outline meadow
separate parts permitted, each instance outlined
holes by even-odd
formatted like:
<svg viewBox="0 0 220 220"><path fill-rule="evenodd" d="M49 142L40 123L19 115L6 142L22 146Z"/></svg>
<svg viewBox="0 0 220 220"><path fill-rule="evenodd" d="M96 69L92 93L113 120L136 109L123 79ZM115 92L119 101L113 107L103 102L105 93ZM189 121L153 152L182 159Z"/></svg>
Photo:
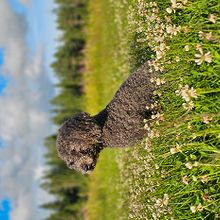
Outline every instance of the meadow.
<svg viewBox="0 0 220 220"><path fill-rule="evenodd" d="M158 86L154 95L154 103L150 107L146 102L146 108L152 110L153 114L151 119L146 122L145 128L148 134L141 144L131 148L121 149L106 149L102 152L95 170L89 177L89 198L86 206L87 218L91 220L140 219L220 219L220 128L219 123L220 111L220 4L218 0L200 0L189 1L185 0L175 1L121 0L94 0L89 2L89 15L87 31L87 45L85 49L86 63L86 70L84 75L85 89L86 110L93 115L105 107L120 85L132 71L144 62L148 62L152 71L159 71L161 76L150 80Z"/></svg>

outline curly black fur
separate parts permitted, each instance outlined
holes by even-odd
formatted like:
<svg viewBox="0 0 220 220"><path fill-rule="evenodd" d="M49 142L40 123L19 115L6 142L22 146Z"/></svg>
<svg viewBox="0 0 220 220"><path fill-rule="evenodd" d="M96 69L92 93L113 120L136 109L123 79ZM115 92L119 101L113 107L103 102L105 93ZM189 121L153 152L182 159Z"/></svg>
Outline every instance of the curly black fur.
<svg viewBox="0 0 220 220"><path fill-rule="evenodd" d="M132 74L129 77L121 86L109 104L101 112L94 116L91 116L87 113L81 113L72 117L63 124L59 130L57 140L57 147L59 156L64 160L69 168L74 169L83 173L87 173L95 167L98 156L101 150L105 147L125 147L132 146L143 139L145 133L143 120L150 118L151 112L146 110L146 105L152 104L152 97L154 86L150 81L150 78L154 77L157 73L149 71L149 67L146 62Z"/></svg>

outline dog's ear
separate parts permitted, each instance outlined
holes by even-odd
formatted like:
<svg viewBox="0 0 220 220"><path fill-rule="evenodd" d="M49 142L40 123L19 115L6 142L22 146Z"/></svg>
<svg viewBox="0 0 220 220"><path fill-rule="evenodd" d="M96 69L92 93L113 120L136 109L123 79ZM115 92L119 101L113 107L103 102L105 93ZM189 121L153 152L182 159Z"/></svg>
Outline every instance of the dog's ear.
<svg viewBox="0 0 220 220"><path fill-rule="evenodd" d="M76 115L72 117L65 122L64 123L59 130L57 138L57 147L60 151L64 151L68 153L73 150L77 152L79 152L85 150L90 149L95 145L100 144L102 141L102 131L100 126L94 118L92 117L87 113L83 112Z"/></svg>

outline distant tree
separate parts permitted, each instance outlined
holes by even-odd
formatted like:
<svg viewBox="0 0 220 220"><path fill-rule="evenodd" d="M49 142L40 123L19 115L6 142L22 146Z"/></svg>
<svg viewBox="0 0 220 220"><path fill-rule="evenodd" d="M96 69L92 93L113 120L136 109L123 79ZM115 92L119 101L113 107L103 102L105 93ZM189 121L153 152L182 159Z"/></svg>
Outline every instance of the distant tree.
<svg viewBox="0 0 220 220"><path fill-rule="evenodd" d="M68 118L73 114L80 111L84 108L83 79L82 75L84 70L84 49L86 41L85 30L87 15L87 0L55 0L57 7L54 12L57 16L57 27L61 30L63 34L60 38L60 45L54 55L55 60L51 65L57 78L59 79L59 82L55 85L58 92L56 96L51 100L51 104L54 106L52 111L54 116L53 116L52 121L59 126ZM46 220L80 220L84 218L86 212L85 207L85 202L87 199L87 177L67 168L63 161L58 158L56 148L56 134L53 134L45 139L45 145L47 152L45 155L47 165L49 166L49 171L45 174L42 186L47 191L55 196L55 201L41 205L43 208L51 210L52 214Z"/></svg>

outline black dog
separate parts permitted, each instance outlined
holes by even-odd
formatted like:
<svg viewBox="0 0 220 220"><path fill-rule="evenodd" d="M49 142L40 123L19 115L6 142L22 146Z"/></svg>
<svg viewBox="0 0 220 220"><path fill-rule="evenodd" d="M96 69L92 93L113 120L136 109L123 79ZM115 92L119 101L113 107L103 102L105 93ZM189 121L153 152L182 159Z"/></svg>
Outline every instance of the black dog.
<svg viewBox="0 0 220 220"><path fill-rule="evenodd" d="M64 160L69 168L77 170L84 174L94 169L100 151L105 147L123 147L132 146L143 139L145 133L144 126L144 119L149 119L151 116L151 112L146 110L146 105L152 104L152 97L155 85L150 83L150 79L156 76L156 72L149 71L149 67L147 63L145 63L132 74L129 77L121 86L109 104L101 112L94 116L91 116L87 113L81 113L72 117L63 124L59 130L57 141L57 147L59 156Z"/></svg>

